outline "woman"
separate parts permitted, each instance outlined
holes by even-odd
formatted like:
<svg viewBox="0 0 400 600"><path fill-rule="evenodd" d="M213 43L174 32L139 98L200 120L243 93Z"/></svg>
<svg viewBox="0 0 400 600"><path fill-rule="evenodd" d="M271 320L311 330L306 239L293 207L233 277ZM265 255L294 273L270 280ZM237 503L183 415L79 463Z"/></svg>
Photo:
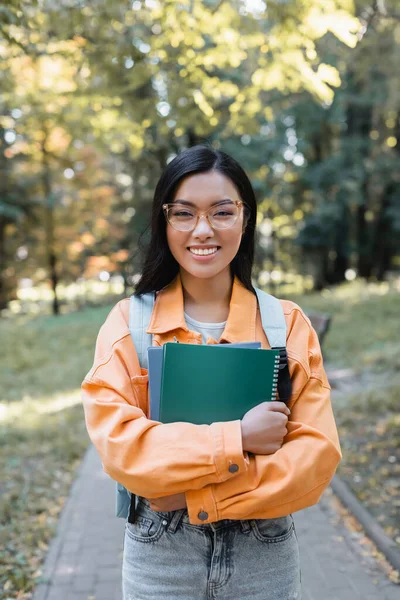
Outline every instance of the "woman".
<svg viewBox="0 0 400 600"><path fill-rule="evenodd" d="M134 523L126 522L123 561L124 600L248 600L288 600L301 598L299 554L292 513L317 503L333 475L342 455L330 402L330 391L316 334L301 309L292 302L282 301L288 333L287 346L293 391L288 407L282 402L262 403L251 410L240 420L201 426L188 423L161 424L148 418L148 374L140 365L128 329L129 299L122 300L111 311L98 336L94 364L82 385L87 430L101 457L105 472L139 497ZM219 342L261 341L263 348L268 348L251 280L256 220L256 204L253 189L244 171L231 157L210 147L197 146L181 153L169 164L158 183L153 202L152 235L143 270L135 295L158 291L148 331L153 334L154 346L176 339L181 342L213 344Z"/></svg>

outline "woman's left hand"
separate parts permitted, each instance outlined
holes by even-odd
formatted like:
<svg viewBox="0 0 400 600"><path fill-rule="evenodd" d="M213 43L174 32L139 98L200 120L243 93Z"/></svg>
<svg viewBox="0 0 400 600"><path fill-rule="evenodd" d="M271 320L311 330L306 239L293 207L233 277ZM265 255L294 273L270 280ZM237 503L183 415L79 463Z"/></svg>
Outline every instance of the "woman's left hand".
<svg viewBox="0 0 400 600"><path fill-rule="evenodd" d="M185 493L181 493L164 497L156 498L149 499L150 504L150 508L154 511L167 512L185 508L187 507L186 501L186 497Z"/></svg>

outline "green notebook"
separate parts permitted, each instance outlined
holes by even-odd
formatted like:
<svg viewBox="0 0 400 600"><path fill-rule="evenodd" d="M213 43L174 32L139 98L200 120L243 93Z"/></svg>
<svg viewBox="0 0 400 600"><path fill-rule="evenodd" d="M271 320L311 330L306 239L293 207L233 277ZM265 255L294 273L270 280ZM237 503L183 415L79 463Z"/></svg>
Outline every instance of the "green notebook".
<svg viewBox="0 0 400 600"><path fill-rule="evenodd" d="M276 399L279 364L279 350L272 350L241 348L220 348L210 345L199 345L176 343L166 343L163 347L164 351L159 420L163 423L180 422L190 422L196 424L204 424L241 419L247 411L264 401L271 401Z"/></svg>

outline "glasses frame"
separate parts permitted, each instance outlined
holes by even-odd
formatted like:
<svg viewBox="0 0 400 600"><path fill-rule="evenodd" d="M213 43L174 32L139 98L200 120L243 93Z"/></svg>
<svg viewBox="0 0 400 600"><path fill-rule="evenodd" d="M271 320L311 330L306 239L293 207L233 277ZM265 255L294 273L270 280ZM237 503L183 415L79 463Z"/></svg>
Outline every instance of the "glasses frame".
<svg viewBox="0 0 400 600"><path fill-rule="evenodd" d="M216 227L211 224L209 216L210 211L218 207L218 205L214 205L205 211L197 211L197 218L196 222L192 228L183 230L177 228L173 226L169 219L169 213L170 209L174 206L179 205L179 202L163 204L162 206L166 220L171 227L177 231L184 232L191 232L195 230L199 222L200 218L205 217L210 227L214 230L223 230L228 229L234 226L239 218L243 207L243 200L232 200L231 203L237 206L239 210L237 216L235 220L232 224L227 227ZM195 208L187 205L181 205L190 208ZM223 207L224 204L219 205Z"/></svg>

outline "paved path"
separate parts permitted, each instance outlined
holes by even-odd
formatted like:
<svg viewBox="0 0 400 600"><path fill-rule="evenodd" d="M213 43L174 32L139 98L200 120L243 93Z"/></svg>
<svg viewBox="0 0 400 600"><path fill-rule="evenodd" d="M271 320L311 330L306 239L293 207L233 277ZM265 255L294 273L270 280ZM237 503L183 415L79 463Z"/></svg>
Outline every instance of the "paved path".
<svg viewBox="0 0 400 600"><path fill-rule="evenodd" d="M86 455L61 516L57 534L50 547L43 574L50 583L38 585L32 600L122 600L121 579L122 548L125 520L114 518L114 482L102 471L100 459L92 445ZM371 558L364 557L357 549L358 542L344 526L333 509L332 493L329 488L318 505L293 514L299 541L302 567L303 600L400 600L400 587L389 582Z"/></svg>

